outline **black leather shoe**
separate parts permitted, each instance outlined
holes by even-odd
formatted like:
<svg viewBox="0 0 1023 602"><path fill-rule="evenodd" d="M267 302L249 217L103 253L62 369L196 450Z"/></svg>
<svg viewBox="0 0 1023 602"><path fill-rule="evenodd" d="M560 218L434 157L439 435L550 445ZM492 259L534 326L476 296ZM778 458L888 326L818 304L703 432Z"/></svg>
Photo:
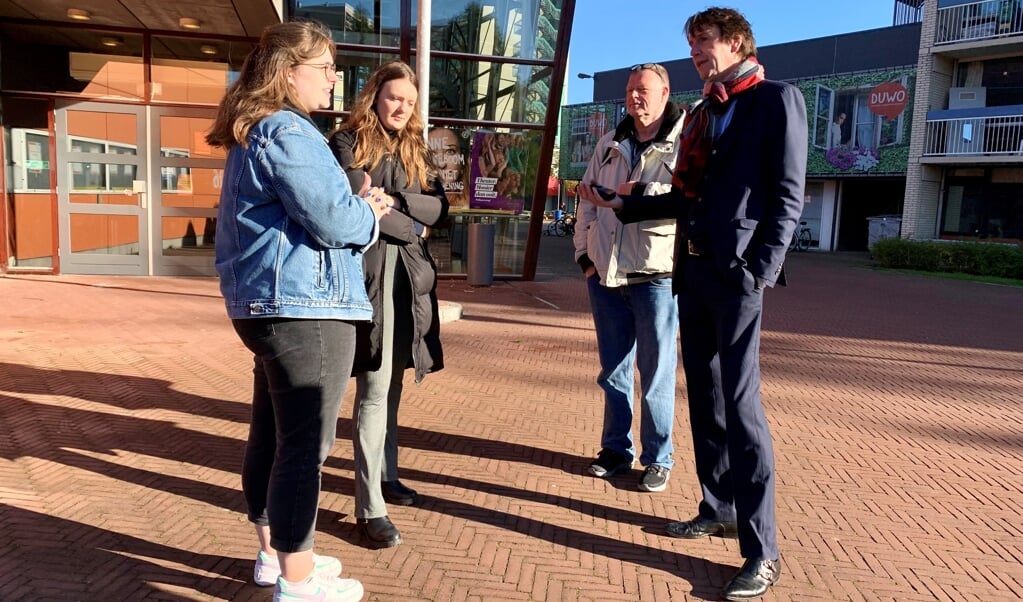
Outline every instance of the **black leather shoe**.
<svg viewBox="0 0 1023 602"><path fill-rule="evenodd" d="M779 559L773 560L746 560L741 569L724 588L722 592L723 598L730 601L743 601L761 597L766 593L768 589L779 580L781 573L781 565Z"/></svg>
<svg viewBox="0 0 1023 602"><path fill-rule="evenodd" d="M667 525L666 531L670 536L687 539L696 539L711 536L715 536L733 538L737 538L737 526L735 521L717 521L698 516L688 521L672 522Z"/></svg>
<svg viewBox="0 0 1023 602"><path fill-rule="evenodd" d="M416 491L403 485L398 479L391 481L382 481L381 486L383 497L386 503L397 505L408 506L414 505L419 501L419 497Z"/></svg>
<svg viewBox="0 0 1023 602"><path fill-rule="evenodd" d="M370 546L377 549L394 547L403 542L400 533L387 516L382 517L367 519L357 519L357 523L358 527L362 533L370 542Z"/></svg>

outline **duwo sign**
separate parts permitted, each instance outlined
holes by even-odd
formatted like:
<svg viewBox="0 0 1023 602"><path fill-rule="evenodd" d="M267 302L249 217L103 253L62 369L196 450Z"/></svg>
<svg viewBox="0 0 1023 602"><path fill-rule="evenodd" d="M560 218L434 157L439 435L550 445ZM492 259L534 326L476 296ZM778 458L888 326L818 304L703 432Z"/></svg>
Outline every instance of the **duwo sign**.
<svg viewBox="0 0 1023 602"><path fill-rule="evenodd" d="M596 138L601 137L607 130L607 118L605 114L601 112L602 113L593 113L588 117L587 128L590 134Z"/></svg>
<svg viewBox="0 0 1023 602"><path fill-rule="evenodd" d="M905 87L899 82L888 82L875 87L869 92L868 107L871 112L890 120L901 114L908 102L908 93Z"/></svg>

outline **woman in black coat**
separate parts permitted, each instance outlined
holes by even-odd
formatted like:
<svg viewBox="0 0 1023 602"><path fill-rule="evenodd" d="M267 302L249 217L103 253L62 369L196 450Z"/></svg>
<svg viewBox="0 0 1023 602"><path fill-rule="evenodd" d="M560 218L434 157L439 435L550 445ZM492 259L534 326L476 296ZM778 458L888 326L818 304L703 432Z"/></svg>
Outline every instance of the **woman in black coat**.
<svg viewBox="0 0 1023 602"><path fill-rule="evenodd" d="M397 480L397 417L405 369L414 367L416 383L443 366L435 290L437 270L426 245L430 227L445 221L449 207L424 137L424 125L418 109L417 77L407 64L393 60L378 67L358 97L349 118L330 138L331 147L356 191L370 184L381 187L393 200L393 211L380 220L380 238L364 255L365 284L374 308L373 321L359 326L354 371L356 375L356 396L353 410L356 514L357 524L373 548L391 547L401 543L401 535L388 517L385 502L411 506L418 501L417 493Z"/></svg>

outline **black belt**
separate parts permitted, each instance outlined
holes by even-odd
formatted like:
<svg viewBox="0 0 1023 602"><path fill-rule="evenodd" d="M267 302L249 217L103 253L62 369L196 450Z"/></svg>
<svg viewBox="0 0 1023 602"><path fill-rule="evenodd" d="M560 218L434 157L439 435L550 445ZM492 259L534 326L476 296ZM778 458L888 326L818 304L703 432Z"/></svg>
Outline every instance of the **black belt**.
<svg viewBox="0 0 1023 602"><path fill-rule="evenodd" d="M709 241L700 239L693 239L687 238L685 241L685 247L689 256L699 257L702 256L709 256L712 251Z"/></svg>
<svg viewBox="0 0 1023 602"><path fill-rule="evenodd" d="M627 282L629 285L646 283L658 279L669 278L673 275L669 272L659 273L645 273L635 272L626 274Z"/></svg>

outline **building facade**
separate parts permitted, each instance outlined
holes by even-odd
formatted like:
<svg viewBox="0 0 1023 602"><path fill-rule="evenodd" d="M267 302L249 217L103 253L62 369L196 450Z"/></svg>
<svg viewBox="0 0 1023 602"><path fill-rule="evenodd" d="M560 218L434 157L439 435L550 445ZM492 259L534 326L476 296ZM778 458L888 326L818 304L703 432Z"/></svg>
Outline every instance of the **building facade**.
<svg viewBox="0 0 1023 602"><path fill-rule="evenodd" d="M1023 238L1023 4L1018 0L925 0L922 26L914 116L902 232L904 238L922 239L977 240L1019 243Z"/></svg>
<svg viewBox="0 0 1023 602"><path fill-rule="evenodd" d="M6 272L213 276L213 246L224 155L202 141L224 92L233 81L264 26L296 18L321 20L334 32L338 78L333 109L314 116L326 132L340 122L372 70L393 58L418 64L416 3L406 0L208 0L202 4L137 0L37 0L0 2L0 121L5 169L0 178L5 199L0 212L0 269ZM575 0L436 0L431 3L428 112L429 140L452 204L451 224L433 231L431 247L442 273L457 276L467 272L467 225L476 222L495 223L494 272L498 277L533 278L543 214L533 210L533 198L544 204ZM482 173L483 153L502 153L501 173Z"/></svg>

